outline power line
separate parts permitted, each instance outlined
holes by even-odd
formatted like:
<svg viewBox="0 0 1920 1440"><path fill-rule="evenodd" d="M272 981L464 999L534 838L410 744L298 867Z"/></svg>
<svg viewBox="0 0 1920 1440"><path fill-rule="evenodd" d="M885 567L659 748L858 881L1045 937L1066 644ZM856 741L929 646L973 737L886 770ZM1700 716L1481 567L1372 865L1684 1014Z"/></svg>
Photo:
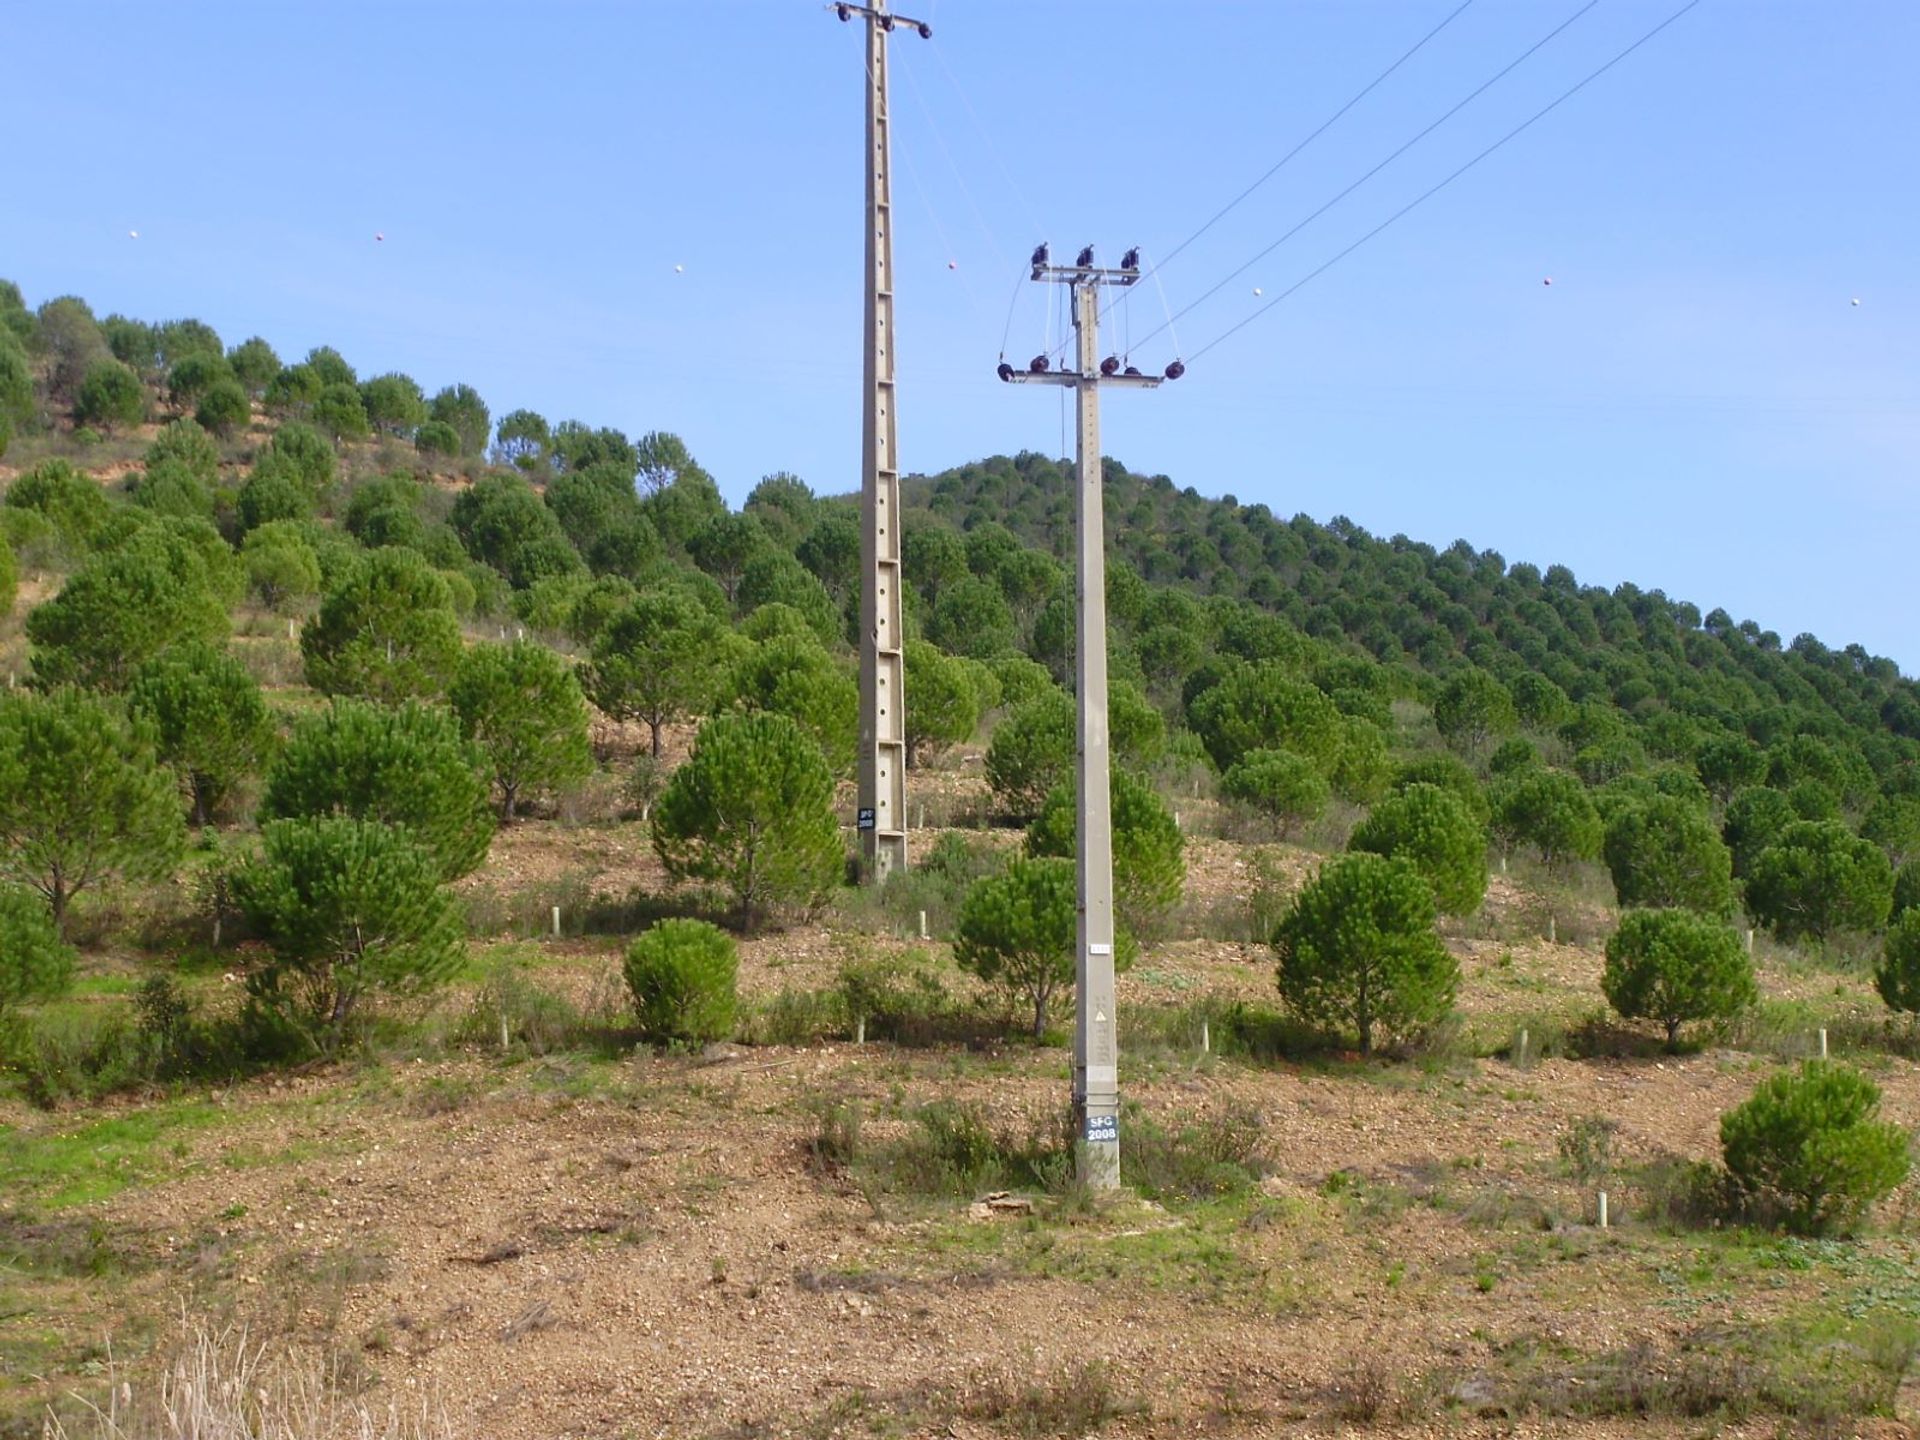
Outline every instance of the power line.
<svg viewBox="0 0 1920 1440"><path fill-rule="evenodd" d="M1509 132L1276 296L1198 350L1190 358L1196 360L1314 280L1482 162L1668 28L1700 4L1702 0L1688 0L1680 8Z"/></svg>
<svg viewBox="0 0 1920 1440"><path fill-rule="evenodd" d="M1335 206L1453 117L1598 5L1601 0L1586 0L1585 4L1442 114L1340 191L1294 225L1273 242L1177 312L1171 317L1176 320L1188 314ZM1140 344L1158 334L1157 330L1141 338Z"/></svg>
<svg viewBox="0 0 1920 1440"><path fill-rule="evenodd" d="M1153 268L1155 272L1164 267L1281 170L1371 93L1471 6L1475 0L1462 0L1461 4L1424 35L1328 118L1301 140L1278 161L1191 234L1170 250Z"/></svg>
<svg viewBox="0 0 1920 1440"><path fill-rule="evenodd" d="M967 182L939 125L918 84L912 65L903 63L901 70L906 77L915 101L972 215L974 222L1000 265L1006 266L1006 255ZM947 258L951 260L955 257L951 251Z"/></svg>

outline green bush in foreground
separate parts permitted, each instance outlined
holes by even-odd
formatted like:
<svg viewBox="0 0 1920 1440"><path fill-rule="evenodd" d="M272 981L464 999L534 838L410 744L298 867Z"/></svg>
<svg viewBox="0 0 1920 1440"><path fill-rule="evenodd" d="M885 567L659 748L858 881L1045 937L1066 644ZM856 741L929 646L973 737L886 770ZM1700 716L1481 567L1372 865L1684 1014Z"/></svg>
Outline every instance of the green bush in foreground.
<svg viewBox="0 0 1920 1440"><path fill-rule="evenodd" d="M269 1005L316 1025L323 1046L336 1040L355 1018L367 997L377 993L419 993L448 980L464 956L462 922L434 857L403 830L376 821L328 816L271 821L263 828L264 854L231 875L232 892L239 907L273 951L273 962L253 988Z"/></svg>
<svg viewBox="0 0 1920 1440"><path fill-rule="evenodd" d="M1469 915L1480 907L1487 884L1486 833L1465 802L1450 790L1419 781L1382 801L1355 831L1348 844L1353 852L1370 852L1406 860L1414 866L1430 886L1439 909L1450 915Z"/></svg>
<svg viewBox="0 0 1920 1440"><path fill-rule="evenodd" d="M832 809L833 780L818 746L787 716L764 712L713 717L700 729L689 760L675 771L651 816L655 851L673 878L722 884L735 900L742 928L751 932L781 907L809 910L825 899L843 875L844 849Z"/></svg>
<svg viewBox="0 0 1920 1440"><path fill-rule="evenodd" d="M736 1008L737 951L733 940L707 921L671 919L660 922L637 938L628 949L623 969L642 1033L653 1042L707 1043L726 1038L733 1030Z"/></svg>
<svg viewBox="0 0 1920 1440"><path fill-rule="evenodd" d="M73 952L60 938L44 900L29 889L9 884L0 884L0 1021L4 1021L11 1010L22 1002L59 995L69 986L73 970Z"/></svg>
<svg viewBox="0 0 1920 1440"><path fill-rule="evenodd" d="M1610 1004L1622 1017L1655 1019L1665 1027L1669 1050L1677 1047L1679 1027L1687 1021L1729 1017L1758 1001L1752 963L1737 933L1725 923L1690 911L1672 909L1630 911L1607 943L1602 988Z"/></svg>
<svg viewBox="0 0 1920 1440"><path fill-rule="evenodd" d="M1377 1030L1401 1033L1441 1019L1450 1009L1459 978L1458 963L1434 933L1435 903L1431 889L1411 861L1360 852L1329 862L1300 893L1272 940L1279 955L1278 986L1286 1006L1311 1024L1357 1032L1362 1054L1371 1053Z"/></svg>
<svg viewBox="0 0 1920 1440"><path fill-rule="evenodd" d="M1779 1073L1759 1087L1750 1099L1722 1116L1720 1129L1724 1160L1738 1195L1760 1213L1777 1209L1786 1228L1797 1234L1820 1235L1853 1230L1876 1202L1905 1180L1909 1166L1909 1135L1898 1125L1877 1120L1881 1091L1865 1076L1826 1061L1808 1061L1795 1073Z"/></svg>
<svg viewBox="0 0 1920 1440"><path fill-rule="evenodd" d="M1911 1014L1920 1012L1920 910L1908 909L1897 915L1886 933L1881 958L1875 970L1874 981L1878 993L1890 1008Z"/></svg>
<svg viewBox="0 0 1920 1440"><path fill-rule="evenodd" d="M1031 1003L1033 1018L1032 1033L1037 1040L1045 1034L1051 1002L1056 992L1073 984L1077 936L1076 871L1074 862L1061 857L1015 858L1001 874L975 883L962 904L955 948L956 963L985 982L998 985ZM1116 954L1116 968L1121 968L1125 955Z"/></svg>

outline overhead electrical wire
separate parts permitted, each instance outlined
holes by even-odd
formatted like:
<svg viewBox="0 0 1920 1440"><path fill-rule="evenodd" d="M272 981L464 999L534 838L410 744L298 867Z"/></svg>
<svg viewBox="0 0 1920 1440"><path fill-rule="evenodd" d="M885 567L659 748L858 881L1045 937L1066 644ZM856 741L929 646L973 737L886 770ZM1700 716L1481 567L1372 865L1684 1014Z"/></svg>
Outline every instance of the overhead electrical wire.
<svg viewBox="0 0 1920 1440"><path fill-rule="evenodd" d="M1004 268L1007 263L1007 257L996 234L988 222L953 154L944 134L914 75L914 66L903 63L899 68L908 81L908 87L943 158L970 211L975 224L998 263ZM948 260L956 258L950 250Z"/></svg>
<svg viewBox="0 0 1920 1440"><path fill-rule="evenodd" d="M1463 0L1460 4L1317 127L1297 143L1274 164L1192 233L1176 245L1152 267L1155 272L1164 267L1267 182L1413 57L1473 4L1475 0Z"/></svg>
<svg viewBox="0 0 1920 1440"><path fill-rule="evenodd" d="M1037 234L1041 230L1036 211L1026 193L1014 178L998 146L985 126L960 80L946 60L941 47L935 45L932 49L936 60L961 103L976 133L980 137L1009 191L1021 209L1025 211Z"/></svg>
<svg viewBox="0 0 1920 1440"><path fill-rule="evenodd" d="M1143 278L1150 274L1158 283L1158 272L1281 170L1412 58L1473 4L1475 0L1463 0L1460 4L1350 98L1336 111L1300 141L1279 160L1193 232L1173 247L1166 256L1148 267ZM1100 317L1104 321L1121 302L1117 296L1107 304Z"/></svg>
<svg viewBox="0 0 1920 1440"><path fill-rule="evenodd" d="M1173 319L1177 320L1205 302L1345 199L1440 127L1596 7L1601 0L1588 1L1451 107L1286 231L1281 236L1174 314ZM1142 337L1142 343L1159 332Z"/></svg>
<svg viewBox="0 0 1920 1440"><path fill-rule="evenodd" d="M1550 102L1432 186L1274 297L1193 353L1190 359L1196 360L1294 294L1444 189L1594 82L1697 7L1703 0L1690 0Z"/></svg>

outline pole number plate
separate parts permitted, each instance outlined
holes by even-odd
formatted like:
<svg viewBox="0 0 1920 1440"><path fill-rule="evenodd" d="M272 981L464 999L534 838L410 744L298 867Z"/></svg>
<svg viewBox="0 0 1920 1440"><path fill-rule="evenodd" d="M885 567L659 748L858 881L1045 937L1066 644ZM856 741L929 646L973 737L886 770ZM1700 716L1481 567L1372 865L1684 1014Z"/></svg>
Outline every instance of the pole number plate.
<svg viewBox="0 0 1920 1440"><path fill-rule="evenodd" d="M860 807L857 812L857 828L862 831L870 831L876 829L876 812L874 808L868 807Z"/></svg>
<svg viewBox="0 0 1920 1440"><path fill-rule="evenodd" d="M1089 1143L1118 1143L1118 1129L1117 1116L1107 1116L1089 1116L1085 1123L1085 1140Z"/></svg>

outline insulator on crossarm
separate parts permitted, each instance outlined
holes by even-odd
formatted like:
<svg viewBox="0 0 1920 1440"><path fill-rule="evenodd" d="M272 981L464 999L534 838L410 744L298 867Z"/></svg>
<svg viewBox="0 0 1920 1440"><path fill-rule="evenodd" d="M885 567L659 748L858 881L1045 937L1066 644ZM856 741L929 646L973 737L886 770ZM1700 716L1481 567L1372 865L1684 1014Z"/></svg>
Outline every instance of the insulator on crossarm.
<svg viewBox="0 0 1920 1440"><path fill-rule="evenodd" d="M1041 267L1047 265L1049 258L1049 245L1043 242L1034 249L1031 257L1030 264L1035 267Z"/></svg>
<svg viewBox="0 0 1920 1440"><path fill-rule="evenodd" d="M1186 368L1183 362L1177 359L1167 366L1164 373L1167 380L1177 380L1183 376Z"/></svg>
<svg viewBox="0 0 1920 1440"><path fill-rule="evenodd" d="M1015 372L1010 363L1003 361L998 364L996 373L1003 382L1010 382Z"/></svg>
<svg viewBox="0 0 1920 1440"><path fill-rule="evenodd" d="M1041 374L1047 373L1050 368L1050 361L1047 355L1043 353L1035 356L1030 363L1030 373Z"/></svg>
<svg viewBox="0 0 1920 1440"><path fill-rule="evenodd" d="M1088 245L1081 250L1076 260L1076 267L1083 269L1092 268L1094 261L1094 246Z"/></svg>
<svg viewBox="0 0 1920 1440"><path fill-rule="evenodd" d="M1119 372L1121 363L1118 357L1110 355L1101 361L1099 369L1102 376L1107 377L1113 376Z"/></svg>
<svg viewBox="0 0 1920 1440"><path fill-rule="evenodd" d="M891 34L895 26L895 22L892 16L882 16L880 20L882 27L887 33Z"/></svg>
<svg viewBox="0 0 1920 1440"><path fill-rule="evenodd" d="M839 4L834 7L838 18L843 22L848 22L851 18L851 10L849 6L844 4Z"/></svg>
<svg viewBox="0 0 1920 1440"><path fill-rule="evenodd" d="M1141 377L1142 373L1137 366L1127 365L1122 372L1125 377Z"/></svg>
<svg viewBox="0 0 1920 1440"><path fill-rule="evenodd" d="M1122 260L1120 269L1127 272L1137 272L1139 268L1140 249L1136 246L1127 250Z"/></svg>
<svg viewBox="0 0 1920 1440"><path fill-rule="evenodd" d="M932 28L928 23L920 22L917 26L918 31L923 39L931 39L932 35Z"/></svg>

